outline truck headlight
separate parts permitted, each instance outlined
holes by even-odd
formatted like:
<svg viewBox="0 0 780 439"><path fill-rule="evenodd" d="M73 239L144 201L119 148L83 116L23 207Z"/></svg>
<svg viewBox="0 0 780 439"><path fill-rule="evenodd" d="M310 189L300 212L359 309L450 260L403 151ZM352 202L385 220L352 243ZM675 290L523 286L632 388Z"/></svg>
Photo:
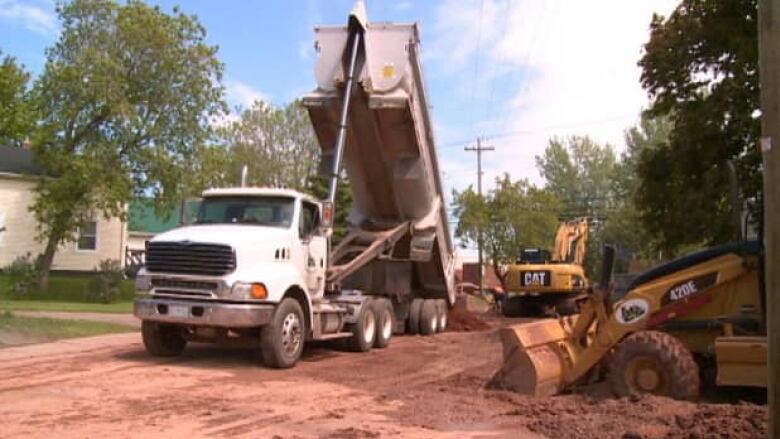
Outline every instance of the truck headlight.
<svg viewBox="0 0 780 439"><path fill-rule="evenodd" d="M268 293L264 284L260 283L252 283L236 282L231 289L231 298L239 300L262 300L268 298Z"/></svg>
<svg viewBox="0 0 780 439"><path fill-rule="evenodd" d="M151 276L145 275L137 275L135 279L135 288L136 292L140 292L145 293L150 291L152 286L151 283Z"/></svg>

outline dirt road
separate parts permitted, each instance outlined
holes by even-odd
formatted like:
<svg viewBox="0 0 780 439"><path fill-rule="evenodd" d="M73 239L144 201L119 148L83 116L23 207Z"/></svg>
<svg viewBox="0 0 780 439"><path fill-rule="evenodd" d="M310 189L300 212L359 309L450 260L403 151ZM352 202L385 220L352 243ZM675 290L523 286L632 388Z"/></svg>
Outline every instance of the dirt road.
<svg viewBox="0 0 780 439"><path fill-rule="evenodd" d="M599 437L722 437L758 437L766 431L766 407L749 404L693 404L648 397L632 401L574 395L542 399L529 398L483 388L500 361L500 346L493 331L467 333L446 333L431 337L396 337L390 348L362 354L345 353L324 345L308 349L302 362L295 369L280 371L263 368L254 352L203 346L190 346L183 357L168 361L153 359L144 352L138 334L122 334L0 350L0 437L276 437L280 438L473 437Z"/></svg>

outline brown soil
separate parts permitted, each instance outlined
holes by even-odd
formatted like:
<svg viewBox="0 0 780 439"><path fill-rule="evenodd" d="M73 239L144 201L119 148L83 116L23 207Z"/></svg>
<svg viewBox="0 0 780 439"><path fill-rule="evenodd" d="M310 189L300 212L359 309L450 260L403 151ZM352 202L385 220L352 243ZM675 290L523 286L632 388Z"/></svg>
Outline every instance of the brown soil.
<svg viewBox="0 0 780 439"><path fill-rule="evenodd" d="M302 361L293 370L273 370L263 367L254 351L191 345L182 357L164 361L147 356L136 333L0 350L0 417L3 421L0 437L261 437L294 438L464 437L639 438L760 437L766 434L767 407L748 403L724 404L680 402L663 398L611 399L603 387L595 386L583 393L546 398L531 398L504 391L486 389L486 384L501 362L501 347L494 329L484 331L450 332L431 337L409 336L395 338L389 348L361 354L342 352L325 343L308 348ZM493 329L503 320L476 318Z"/></svg>
<svg viewBox="0 0 780 439"><path fill-rule="evenodd" d="M481 331L490 328L490 325L481 317L464 309L456 307L451 310L448 317L448 330L452 332L462 332Z"/></svg>

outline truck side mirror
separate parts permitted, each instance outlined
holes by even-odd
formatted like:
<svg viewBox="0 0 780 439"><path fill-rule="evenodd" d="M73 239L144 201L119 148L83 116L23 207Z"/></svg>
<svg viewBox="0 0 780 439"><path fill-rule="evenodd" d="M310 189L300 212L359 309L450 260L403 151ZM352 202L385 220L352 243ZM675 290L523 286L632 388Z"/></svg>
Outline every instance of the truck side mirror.
<svg viewBox="0 0 780 439"><path fill-rule="evenodd" d="M320 226L327 229L333 227L334 204L329 201L322 202L321 217Z"/></svg>

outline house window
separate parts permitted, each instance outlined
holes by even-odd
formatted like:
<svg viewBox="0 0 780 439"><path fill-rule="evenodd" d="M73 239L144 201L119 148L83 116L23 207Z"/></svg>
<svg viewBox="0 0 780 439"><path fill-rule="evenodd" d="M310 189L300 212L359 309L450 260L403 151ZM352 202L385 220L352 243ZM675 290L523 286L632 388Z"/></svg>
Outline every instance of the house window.
<svg viewBox="0 0 780 439"><path fill-rule="evenodd" d="M78 250L97 250L97 221L89 221L79 228L79 234L78 238L77 245Z"/></svg>

